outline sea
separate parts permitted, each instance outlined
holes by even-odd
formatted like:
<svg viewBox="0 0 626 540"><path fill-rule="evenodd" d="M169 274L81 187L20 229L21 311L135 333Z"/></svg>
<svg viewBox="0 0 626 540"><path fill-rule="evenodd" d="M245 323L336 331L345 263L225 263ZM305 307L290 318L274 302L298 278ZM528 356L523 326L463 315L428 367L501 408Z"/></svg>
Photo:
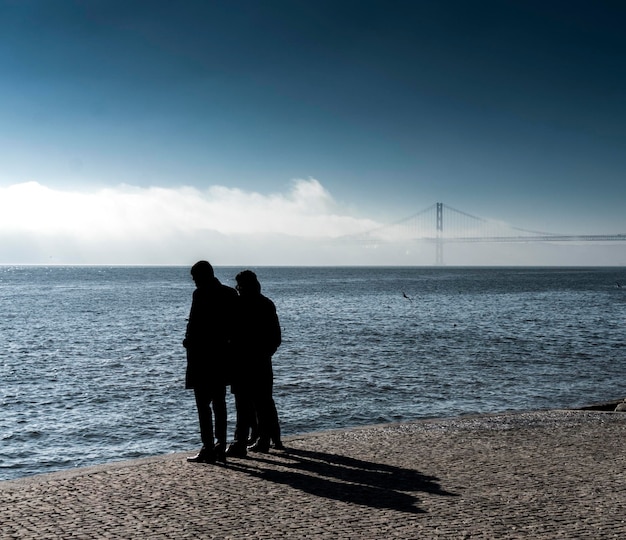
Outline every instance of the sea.
<svg viewBox="0 0 626 540"><path fill-rule="evenodd" d="M275 397L284 436L339 428L481 413L575 407L626 397L626 268L288 267L254 267L266 295L276 303L284 341L274 357ZM199 449L200 439L193 393L184 389L185 353L182 344L194 285L188 267L0 266L0 481L90 465ZM216 267L217 278L232 286L237 273L245 268ZM229 393L229 435L234 429L234 404Z"/></svg>

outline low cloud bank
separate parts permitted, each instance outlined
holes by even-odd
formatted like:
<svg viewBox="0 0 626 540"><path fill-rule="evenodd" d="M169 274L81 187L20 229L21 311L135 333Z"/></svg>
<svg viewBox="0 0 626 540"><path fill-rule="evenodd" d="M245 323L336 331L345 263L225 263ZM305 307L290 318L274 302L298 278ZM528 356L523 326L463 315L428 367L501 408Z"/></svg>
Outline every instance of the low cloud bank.
<svg viewBox="0 0 626 540"><path fill-rule="evenodd" d="M22 183L0 189L0 231L33 232L49 235L68 235L78 238L124 237L130 234L152 237L154 233L208 231L229 235L285 234L296 237L313 238L335 237L360 232L379 225L375 222L345 215L325 188L315 179L294 181L290 192L267 195L214 185L204 191L192 187L170 188L151 187L143 188L124 185L92 192L75 192L55 190L34 182Z"/></svg>
<svg viewBox="0 0 626 540"><path fill-rule="evenodd" d="M157 187L142 188L125 185L93 191L66 191L49 188L36 182L16 184L0 189L0 263L59 264L185 264L197 258L209 258L221 264L343 264L337 258L346 254L335 239L379 227L375 221L353 217L336 203L328 191L315 179L294 181L286 193L264 194L219 186L202 190L192 187L167 188Z"/></svg>

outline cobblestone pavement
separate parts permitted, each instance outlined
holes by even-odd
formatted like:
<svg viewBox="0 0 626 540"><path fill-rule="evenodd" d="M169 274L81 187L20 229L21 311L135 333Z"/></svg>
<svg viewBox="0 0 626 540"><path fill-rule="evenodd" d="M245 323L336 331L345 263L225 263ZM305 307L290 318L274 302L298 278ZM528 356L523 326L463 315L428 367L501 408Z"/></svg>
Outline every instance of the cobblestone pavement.
<svg viewBox="0 0 626 540"><path fill-rule="evenodd" d="M252 454L246 459L230 459L227 465L188 464L183 453L0 482L0 538L226 539L259 538L327 539L411 538L564 538L626 538L626 414L589 411L546 411L422 421L327 432L286 439L288 451Z"/></svg>

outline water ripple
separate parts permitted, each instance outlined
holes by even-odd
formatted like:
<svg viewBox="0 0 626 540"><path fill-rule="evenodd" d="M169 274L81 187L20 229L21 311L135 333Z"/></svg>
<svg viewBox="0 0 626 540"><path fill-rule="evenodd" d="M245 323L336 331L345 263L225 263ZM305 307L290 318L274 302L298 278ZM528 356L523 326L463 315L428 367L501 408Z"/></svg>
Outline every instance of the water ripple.
<svg viewBox="0 0 626 540"><path fill-rule="evenodd" d="M259 268L258 273L265 292L277 303L285 340L275 358L275 395L285 435L358 425L473 413L572 406L625 396L626 294L614 288L615 281L625 281L624 269L475 269ZM187 450L198 445L199 437L192 393L184 390L185 355L181 346L192 289L187 268L127 268L15 267L1 276L0 301L3 308L0 330L5 345L0 365L0 434L0 479L114 460ZM219 278L230 285L238 269L218 269ZM230 432L233 426L234 406L229 393ZM414 301L409 303L401 294L405 291Z"/></svg>

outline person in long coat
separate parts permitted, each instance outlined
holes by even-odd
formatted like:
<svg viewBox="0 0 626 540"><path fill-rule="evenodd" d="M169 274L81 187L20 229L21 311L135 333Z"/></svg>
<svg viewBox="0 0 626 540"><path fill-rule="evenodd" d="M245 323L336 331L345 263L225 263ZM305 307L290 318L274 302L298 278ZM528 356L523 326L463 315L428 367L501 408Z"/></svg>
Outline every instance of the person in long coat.
<svg viewBox="0 0 626 540"><path fill-rule="evenodd" d="M237 288L239 299L235 313L234 346L236 361L231 387L235 399L237 418L234 441L226 453L235 457L243 457L248 450L268 452L272 440L275 448L282 449L279 420L273 396L273 378L272 357L281 343L281 330L275 304L268 298L261 294L261 286L255 273L248 269L236 275ZM258 437L256 441L248 441L248 436L254 432Z"/></svg>
<svg viewBox="0 0 626 540"><path fill-rule="evenodd" d="M213 267L206 261L199 261L191 267L191 275L197 287L194 291L183 345L187 353L187 364L185 382L186 388L194 390L203 447L196 456L190 457L187 461L212 463L217 460L225 461L227 429L226 390L231 341L233 329L233 317L235 304L238 300L237 292L232 288L222 284L214 275ZM215 416L215 431L213 424L213 412Z"/></svg>

